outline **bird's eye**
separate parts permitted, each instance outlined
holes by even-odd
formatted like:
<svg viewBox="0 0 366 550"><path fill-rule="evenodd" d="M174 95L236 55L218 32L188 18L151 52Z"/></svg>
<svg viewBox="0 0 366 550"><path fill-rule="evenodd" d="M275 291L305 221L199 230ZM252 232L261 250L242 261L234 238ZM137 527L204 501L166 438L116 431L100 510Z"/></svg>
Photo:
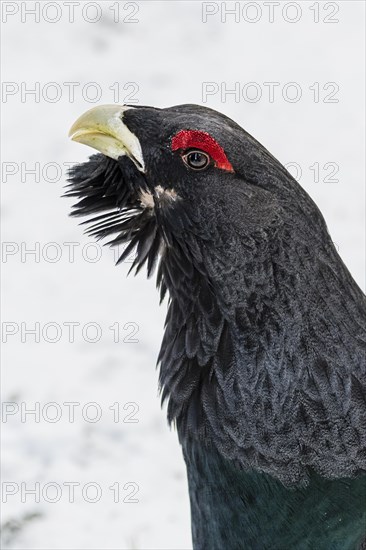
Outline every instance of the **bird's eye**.
<svg viewBox="0 0 366 550"><path fill-rule="evenodd" d="M210 159L209 155L199 150L192 150L182 156L183 160L187 166L194 170L202 170L206 168L210 163Z"/></svg>

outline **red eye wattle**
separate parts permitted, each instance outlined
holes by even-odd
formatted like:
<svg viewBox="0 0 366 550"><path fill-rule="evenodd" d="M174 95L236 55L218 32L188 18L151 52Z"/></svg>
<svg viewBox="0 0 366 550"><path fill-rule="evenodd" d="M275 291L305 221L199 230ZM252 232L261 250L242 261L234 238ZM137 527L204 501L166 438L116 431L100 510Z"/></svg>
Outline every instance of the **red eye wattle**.
<svg viewBox="0 0 366 550"><path fill-rule="evenodd" d="M194 130L181 130L172 139L171 147L173 151L179 150L198 149L208 154L212 159L217 168L231 172L234 172L233 168L226 155L222 147L207 132Z"/></svg>

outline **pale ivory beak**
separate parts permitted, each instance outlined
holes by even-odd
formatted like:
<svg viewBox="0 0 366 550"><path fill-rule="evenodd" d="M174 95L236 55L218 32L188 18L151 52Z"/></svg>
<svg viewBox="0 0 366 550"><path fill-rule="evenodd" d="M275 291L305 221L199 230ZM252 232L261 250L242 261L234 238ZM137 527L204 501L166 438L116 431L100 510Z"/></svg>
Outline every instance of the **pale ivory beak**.
<svg viewBox="0 0 366 550"><path fill-rule="evenodd" d="M70 129L69 136L74 141L79 142L94 148L107 156L116 160L123 155L127 155L142 173L145 169L144 162L140 143L136 136L131 132L123 122L123 116L125 111L134 108L129 106L109 105L103 105L92 108L79 117Z"/></svg>

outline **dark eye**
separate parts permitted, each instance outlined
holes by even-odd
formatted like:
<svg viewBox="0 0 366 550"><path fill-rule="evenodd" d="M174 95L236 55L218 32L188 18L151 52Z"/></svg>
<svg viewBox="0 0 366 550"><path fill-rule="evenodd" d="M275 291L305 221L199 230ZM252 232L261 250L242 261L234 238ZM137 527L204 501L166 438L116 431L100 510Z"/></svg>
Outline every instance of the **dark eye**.
<svg viewBox="0 0 366 550"><path fill-rule="evenodd" d="M182 158L186 165L195 170L202 170L206 168L210 163L210 159L209 155L199 150L192 150L185 154L184 154Z"/></svg>

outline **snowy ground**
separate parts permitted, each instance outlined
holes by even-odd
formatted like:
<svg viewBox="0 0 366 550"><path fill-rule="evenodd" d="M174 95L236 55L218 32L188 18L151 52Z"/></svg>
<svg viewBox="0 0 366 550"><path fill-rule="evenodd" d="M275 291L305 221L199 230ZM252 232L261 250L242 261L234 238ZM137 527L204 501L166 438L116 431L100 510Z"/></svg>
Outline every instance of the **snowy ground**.
<svg viewBox="0 0 366 550"><path fill-rule="evenodd" d="M74 2L74 22L70 22L70 3L41 3L39 22L27 10L37 8L35 2L3 2L2 41L3 93L2 163L3 375L3 495L3 548L14 549L185 549L191 548L189 512L185 470L175 432L168 429L157 393L157 374L154 367L162 335L165 306L159 308L153 281L146 281L143 275L125 280L129 264L114 268L112 251L91 246L75 222L67 217L71 202L60 198L65 177L65 163L85 160L90 150L67 139L67 130L78 115L95 104L93 94L101 92L97 103L132 102L162 106L191 102L203 103L202 91L205 81L212 92L205 104L221 110L239 122L284 163L292 162L301 182L322 209L340 253L360 285L364 286L365 245L363 96L364 92L363 25L365 5L361 2L299 2L274 6L274 22L270 22L270 5L260 2L241 2L238 22L230 15L222 23L219 2L146 2ZM219 93L235 87L239 86L240 98ZM202 23L202 10L219 11ZM70 421L70 404L76 402L74 423ZM39 418L24 411L39 406ZM76 322L74 338L70 338L71 324ZM74 484L74 499L70 499L70 482ZM33 488L40 491L39 497L26 491ZM70 97L71 82L75 83L74 98ZM270 85L274 91L273 102L269 98ZM33 87L37 95L24 94ZM26 333L34 327L39 335ZM290 100L301 93L297 102Z"/></svg>

